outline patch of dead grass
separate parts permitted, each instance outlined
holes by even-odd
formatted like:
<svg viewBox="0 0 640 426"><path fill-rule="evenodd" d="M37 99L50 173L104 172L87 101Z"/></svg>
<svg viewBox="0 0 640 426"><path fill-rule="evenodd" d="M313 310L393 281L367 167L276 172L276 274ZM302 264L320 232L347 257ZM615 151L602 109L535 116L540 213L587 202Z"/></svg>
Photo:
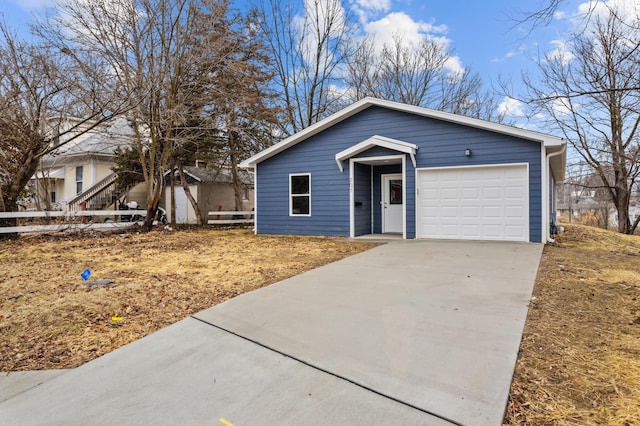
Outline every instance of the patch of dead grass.
<svg viewBox="0 0 640 426"><path fill-rule="evenodd" d="M556 244L546 246L538 273L511 389L505 420L505 424L522 425L640 425L640 238L578 225L569 225Z"/></svg>
<svg viewBox="0 0 640 426"><path fill-rule="evenodd" d="M10 371L75 367L193 314L235 296L368 249L376 244L351 242L336 238L256 235L247 230L229 230L193 229L170 233L158 231L144 234L127 233L118 235L33 239L3 242L0 252L0 371ZM112 279L115 284L104 287L87 287L79 275L87 267L94 273L90 280Z"/></svg>

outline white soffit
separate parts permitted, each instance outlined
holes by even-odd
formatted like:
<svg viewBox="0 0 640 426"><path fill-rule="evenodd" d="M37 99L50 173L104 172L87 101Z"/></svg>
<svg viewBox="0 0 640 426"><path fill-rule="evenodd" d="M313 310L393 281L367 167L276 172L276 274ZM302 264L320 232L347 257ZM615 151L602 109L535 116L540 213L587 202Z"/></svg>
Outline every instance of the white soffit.
<svg viewBox="0 0 640 426"><path fill-rule="evenodd" d="M375 135L370 138L340 152L336 154L335 159L341 172L343 171L342 161L346 160L373 147L382 147L410 155L414 167L416 167L415 153L418 148L417 145L377 135Z"/></svg>

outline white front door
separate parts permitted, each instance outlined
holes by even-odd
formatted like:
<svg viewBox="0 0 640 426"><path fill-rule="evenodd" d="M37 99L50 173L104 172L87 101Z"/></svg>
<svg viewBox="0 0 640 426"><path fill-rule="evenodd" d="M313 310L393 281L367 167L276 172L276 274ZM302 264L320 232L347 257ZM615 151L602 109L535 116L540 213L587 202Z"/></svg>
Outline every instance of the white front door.
<svg viewBox="0 0 640 426"><path fill-rule="evenodd" d="M382 176L382 233L403 233L403 187L402 174L388 174Z"/></svg>

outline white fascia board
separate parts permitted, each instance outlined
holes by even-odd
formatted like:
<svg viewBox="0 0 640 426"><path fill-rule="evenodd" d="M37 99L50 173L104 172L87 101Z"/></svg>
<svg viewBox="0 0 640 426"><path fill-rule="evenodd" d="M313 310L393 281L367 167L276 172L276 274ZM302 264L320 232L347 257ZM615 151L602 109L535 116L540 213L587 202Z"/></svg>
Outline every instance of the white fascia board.
<svg viewBox="0 0 640 426"><path fill-rule="evenodd" d="M286 149L316 134L361 111L370 106L370 104L367 100L372 98L365 98L343 109L320 121L287 138L240 163L239 167L246 168L253 168L258 163L269 158Z"/></svg>
<svg viewBox="0 0 640 426"><path fill-rule="evenodd" d="M426 108L373 98L364 98L371 101L372 105L375 105L422 116L437 119L467 126L504 134L542 143L546 146L559 146L564 143L563 139L554 136L501 124L479 119Z"/></svg>
<svg viewBox="0 0 640 426"><path fill-rule="evenodd" d="M406 104L369 97L366 97L295 134L270 147L240 163L240 167L247 168L252 168L258 163L338 123L371 106L377 106L453 123L476 128L538 142L545 146L560 146L564 143L563 139L554 136L478 119Z"/></svg>
<svg viewBox="0 0 640 426"><path fill-rule="evenodd" d="M369 149L376 146L385 148L411 155L411 157L415 168L415 153L418 148L417 145L377 135L370 138L340 152L335 155L335 159L341 172L343 169L341 162Z"/></svg>

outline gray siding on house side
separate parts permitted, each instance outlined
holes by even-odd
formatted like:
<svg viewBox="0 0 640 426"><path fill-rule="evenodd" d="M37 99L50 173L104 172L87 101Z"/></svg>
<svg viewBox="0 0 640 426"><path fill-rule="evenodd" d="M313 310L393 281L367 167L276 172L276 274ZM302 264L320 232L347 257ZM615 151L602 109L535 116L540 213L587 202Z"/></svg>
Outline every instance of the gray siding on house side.
<svg viewBox="0 0 640 426"><path fill-rule="evenodd" d="M374 224L374 233L382 233L382 175L389 174L401 173L402 169L400 164L396 165L378 166L373 168L373 204L374 208L373 212Z"/></svg>
<svg viewBox="0 0 640 426"><path fill-rule="evenodd" d="M334 158L336 154L325 151L317 155L312 152L306 155L301 148L303 144L299 144L260 164L256 168L258 189L257 194L257 232L268 234L331 235L349 235L349 171L340 173ZM289 216L289 174L311 173L311 216Z"/></svg>
<svg viewBox="0 0 640 426"><path fill-rule="evenodd" d="M371 187L370 183L371 177L371 166L362 164L355 164L354 171L354 215L355 227L354 232L356 236L369 234L372 232L371 211L372 206Z"/></svg>
<svg viewBox="0 0 640 426"><path fill-rule="evenodd" d="M349 178L348 161L344 162L344 172L340 172L335 161L335 154L375 135L383 136L414 144L419 147L416 156L418 168L470 165L516 163L529 163L530 241L541 242L541 208L542 204L541 171L541 144L505 135L379 107L373 106L317 134L258 164L256 171L258 186L258 233L334 235L349 235ZM312 173L312 217L289 217L288 178L290 173ZM415 238L415 171L407 155L406 163L407 225L407 238ZM385 151L377 147L357 156L380 155ZM466 148L472 149L472 156L468 158L463 154Z"/></svg>

